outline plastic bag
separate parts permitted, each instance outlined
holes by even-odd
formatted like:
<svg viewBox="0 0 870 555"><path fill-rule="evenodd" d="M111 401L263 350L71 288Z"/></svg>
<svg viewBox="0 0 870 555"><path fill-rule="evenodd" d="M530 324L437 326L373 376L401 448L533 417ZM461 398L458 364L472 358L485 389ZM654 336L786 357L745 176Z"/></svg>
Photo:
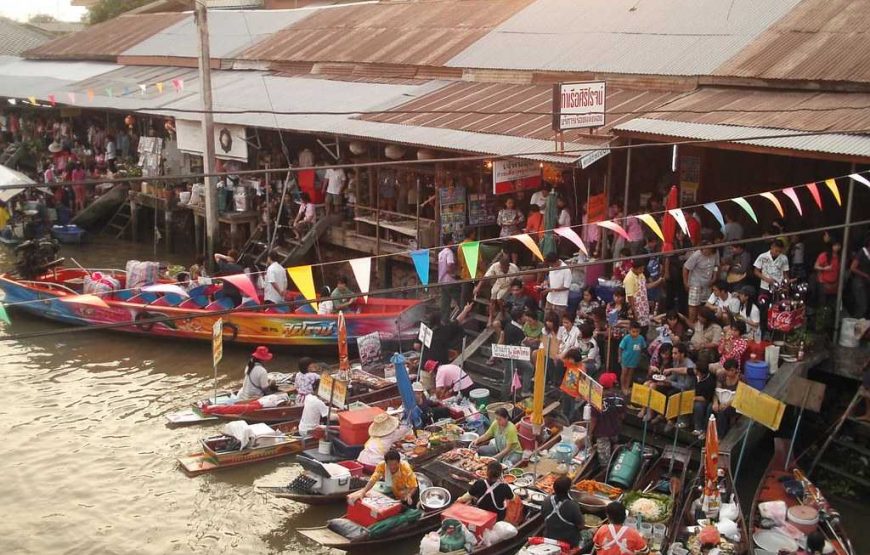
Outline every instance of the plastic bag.
<svg viewBox="0 0 870 555"><path fill-rule="evenodd" d="M327 526L328 529L339 534L344 537L352 541L368 537L368 530L364 527L357 524L348 519L342 518L336 518L328 521Z"/></svg>
<svg viewBox="0 0 870 555"><path fill-rule="evenodd" d="M503 541L515 537L518 533L517 528L512 524L508 522L502 521L496 523L491 530L496 534L498 541Z"/></svg>
<svg viewBox="0 0 870 555"><path fill-rule="evenodd" d="M420 555L437 555L440 551L440 538L437 532L430 532L421 539L420 546Z"/></svg>
<svg viewBox="0 0 870 555"><path fill-rule="evenodd" d="M505 522L517 526L523 521L525 510L522 501L518 496L514 495L514 497L506 502Z"/></svg>

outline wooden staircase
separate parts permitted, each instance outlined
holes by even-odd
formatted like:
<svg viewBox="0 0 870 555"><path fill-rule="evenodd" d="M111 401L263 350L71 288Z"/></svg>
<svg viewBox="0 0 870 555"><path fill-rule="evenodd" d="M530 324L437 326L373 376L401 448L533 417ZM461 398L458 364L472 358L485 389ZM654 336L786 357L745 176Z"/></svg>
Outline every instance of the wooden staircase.
<svg viewBox="0 0 870 555"><path fill-rule="evenodd" d="M101 235L112 235L118 239L124 237L131 225L132 217L130 202L123 202L114 214L100 232Z"/></svg>
<svg viewBox="0 0 870 555"><path fill-rule="evenodd" d="M283 266L287 267L301 262L311 249L315 247L318 240L333 224L337 222L337 218L321 216L309 232L299 240L289 239L284 244L276 245L272 247L279 257L278 262ZM268 238L264 236L264 226L259 226L255 232L243 247L241 256L247 258L252 266L262 269L266 268L266 258L269 248Z"/></svg>
<svg viewBox="0 0 870 555"><path fill-rule="evenodd" d="M475 308L464 326L466 336L464 350L451 362L462 367L477 385L489 389L492 397L502 400L509 399L511 380L509 361L498 360L492 365L488 364L488 360L491 356L491 344L497 341L494 327L486 327L488 304L487 300L475 299Z"/></svg>
<svg viewBox="0 0 870 555"><path fill-rule="evenodd" d="M12 143L7 146L0 155L0 165L6 166L11 168L25 152L23 143Z"/></svg>

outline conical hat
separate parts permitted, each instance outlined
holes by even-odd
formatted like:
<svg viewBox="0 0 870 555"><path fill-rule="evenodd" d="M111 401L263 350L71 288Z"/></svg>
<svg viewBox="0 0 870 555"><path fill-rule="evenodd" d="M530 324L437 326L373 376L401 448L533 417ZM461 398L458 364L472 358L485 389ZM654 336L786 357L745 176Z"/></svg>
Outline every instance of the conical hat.
<svg viewBox="0 0 870 555"><path fill-rule="evenodd" d="M394 432L399 427L399 422L397 418L386 413L382 413L375 416L374 419L370 425L368 431L370 437L384 437Z"/></svg>

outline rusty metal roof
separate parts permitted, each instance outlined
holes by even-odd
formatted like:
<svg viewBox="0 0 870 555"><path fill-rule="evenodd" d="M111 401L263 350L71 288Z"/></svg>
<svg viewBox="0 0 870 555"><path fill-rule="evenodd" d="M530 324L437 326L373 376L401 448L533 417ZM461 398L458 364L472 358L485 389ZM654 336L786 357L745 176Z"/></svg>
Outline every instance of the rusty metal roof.
<svg viewBox="0 0 870 555"><path fill-rule="evenodd" d="M343 5L320 9L305 19L288 27L242 53L238 58L262 60L351 62L426 65L443 65L507 18L533 1L531 0L424 0Z"/></svg>
<svg viewBox="0 0 870 555"><path fill-rule="evenodd" d="M800 4L746 47L714 71L715 75L773 79L866 82L870 81L870 43L866 38L866 31L870 25L870 0L803 0Z"/></svg>
<svg viewBox="0 0 870 555"><path fill-rule="evenodd" d="M187 17L189 14L177 13L124 15L102 23L88 27L80 32L64 36L41 45L24 53L25 57L35 59L65 59L115 61L116 57L129 48Z"/></svg>

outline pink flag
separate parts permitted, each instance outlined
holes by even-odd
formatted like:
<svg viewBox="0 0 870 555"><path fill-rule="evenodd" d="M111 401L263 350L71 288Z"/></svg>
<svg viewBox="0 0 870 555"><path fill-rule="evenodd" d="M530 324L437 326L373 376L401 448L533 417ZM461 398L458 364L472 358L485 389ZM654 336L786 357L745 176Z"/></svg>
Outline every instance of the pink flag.
<svg viewBox="0 0 870 555"><path fill-rule="evenodd" d="M226 276L221 276L218 278L226 281L237 287L244 295L255 301L259 304L260 300L256 288L248 275L243 273L244 274L238 274Z"/></svg>
<svg viewBox="0 0 870 555"><path fill-rule="evenodd" d="M626 241L630 240L627 232L618 224L610 220L605 220L596 224L599 226L611 230L623 237Z"/></svg>
<svg viewBox="0 0 870 555"><path fill-rule="evenodd" d="M823 209L822 201L819 193L818 188L815 182L813 182L806 185L813 197L820 210Z"/></svg>
<svg viewBox="0 0 870 555"><path fill-rule="evenodd" d="M184 87L184 80L182 79L172 79L171 83L176 93L181 92L182 92Z"/></svg>
<svg viewBox="0 0 870 555"><path fill-rule="evenodd" d="M552 230L559 235L569 240L573 243L587 256L589 255L588 251L584 243L581 238L572 228L568 227L560 227Z"/></svg>
<svg viewBox="0 0 870 555"><path fill-rule="evenodd" d="M793 187L790 187L783 190L783 192L792 202L795 206L800 215L802 215L802 208L798 197Z"/></svg>
<svg viewBox="0 0 870 555"><path fill-rule="evenodd" d="M53 94L49 94L48 97L47 97L51 105L54 106L56 105L56 96Z"/></svg>

